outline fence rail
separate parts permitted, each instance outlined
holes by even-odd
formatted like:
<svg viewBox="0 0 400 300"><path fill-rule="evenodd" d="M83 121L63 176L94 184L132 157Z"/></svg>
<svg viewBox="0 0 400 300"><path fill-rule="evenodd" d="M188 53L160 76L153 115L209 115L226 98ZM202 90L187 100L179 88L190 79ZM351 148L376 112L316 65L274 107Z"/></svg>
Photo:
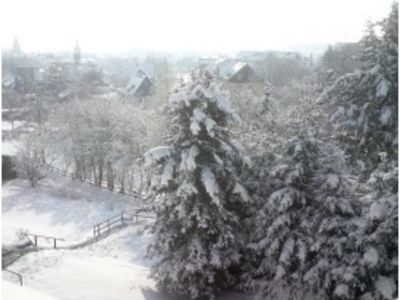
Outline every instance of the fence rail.
<svg viewBox="0 0 400 300"><path fill-rule="evenodd" d="M112 229L116 227L124 225L129 221L133 221L132 217L123 212L121 212L121 213L106 220L96 224L93 227L93 233L94 237L98 237L99 236L105 232L109 232Z"/></svg>
<svg viewBox="0 0 400 300"><path fill-rule="evenodd" d="M22 287L23 285L23 277L22 275L18 273L7 269L3 269L3 271L7 272L11 274L12 274L17 277L19 282Z"/></svg>
<svg viewBox="0 0 400 300"><path fill-rule="evenodd" d="M128 224L132 222L137 222L139 218L152 219L153 219L153 217L149 215L143 215L140 210L139 210L131 214L128 214L123 212L108 219L99 223L95 224L93 227L93 237L97 237L106 232L109 232L114 228Z"/></svg>
<svg viewBox="0 0 400 300"><path fill-rule="evenodd" d="M105 233L110 233L112 229L123 226L123 225L127 225L135 221L137 222L139 218L153 219L154 217L150 215L141 214L147 210L145 209L139 209L130 214L122 212L104 221L98 223L93 226L93 237L88 239L87 240L73 245L65 246L57 248L57 241L64 241L66 239L49 236L30 233L22 232L22 235L26 237L31 245L35 246L34 250L43 250L47 248L38 248L38 240L40 239L53 240L54 249L70 249L70 250L79 248L84 247L96 242L101 238L106 236ZM12 274L17 277L19 281L21 286L23 285L23 276L16 272L6 269L6 267L10 265L16 261L20 257L24 254L18 256L10 262L8 264L4 264L4 258L5 256L3 251L3 270ZM11 251L5 255L11 255L16 251ZM32 251L32 248L27 248L28 250ZM33 237L33 241L32 241L30 237Z"/></svg>
<svg viewBox="0 0 400 300"><path fill-rule="evenodd" d="M57 247L57 241L66 241L64 240L66 239L49 236L34 234L23 232L25 233L21 233L30 241L30 243L36 247L38 247L38 239L41 238L47 240L53 240L53 246L55 250ZM33 241L29 238L30 236L33 237Z"/></svg>

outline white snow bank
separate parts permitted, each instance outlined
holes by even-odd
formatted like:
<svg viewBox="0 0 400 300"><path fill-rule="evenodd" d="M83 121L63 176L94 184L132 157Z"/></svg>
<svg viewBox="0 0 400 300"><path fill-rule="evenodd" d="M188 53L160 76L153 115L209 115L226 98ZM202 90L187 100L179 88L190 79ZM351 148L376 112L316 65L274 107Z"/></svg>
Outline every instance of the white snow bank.
<svg viewBox="0 0 400 300"><path fill-rule="evenodd" d="M25 299L34 300L56 300L56 298L51 297L34 290L25 286L19 286L19 285L2 280L2 299L7 300L21 300Z"/></svg>

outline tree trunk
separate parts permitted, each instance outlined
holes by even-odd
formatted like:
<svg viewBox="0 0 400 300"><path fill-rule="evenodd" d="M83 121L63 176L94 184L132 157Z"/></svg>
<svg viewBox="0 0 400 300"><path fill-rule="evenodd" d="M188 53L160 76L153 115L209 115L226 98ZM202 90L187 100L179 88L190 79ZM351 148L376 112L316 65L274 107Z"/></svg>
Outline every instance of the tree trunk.
<svg viewBox="0 0 400 300"><path fill-rule="evenodd" d="M107 186L112 192L114 189L114 176L112 166L110 162L107 162Z"/></svg>
<svg viewBox="0 0 400 300"><path fill-rule="evenodd" d="M87 177L86 168L86 166L85 159L82 159L82 164L81 169L82 167L82 172L81 181L85 181Z"/></svg>
<svg viewBox="0 0 400 300"><path fill-rule="evenodd" d="M103 164L103 159L101 159L103 158L99 159L98 164L98 172L99 170L98 177L98 186L102 186L103 178L103 168L104 162Z"/></svg>
<svg viewBox="0 0 400 300"><path fill-rule="evenodd" d="M125 169L123 169L122 174L122 176L120 184L121 184L120 191L121 194L125 194Z"/></svg>
<svg viewBox="0 0 400 300"><path fill-rule="evenodd" d="M94 184L97 185L98 185L98 179L96 170L96 166L94 158L92 156L91 160L91 164L93 172Z"/></svg>
<svg viewBox="0 0 400 300"><path fill-rule="evenodd" d="M140 159L138 164L139 172L139 184L138 191L137 191L139 196L141 196L143 189L143 183L144 185L143 176L143 172L142 163Z"/></svg>

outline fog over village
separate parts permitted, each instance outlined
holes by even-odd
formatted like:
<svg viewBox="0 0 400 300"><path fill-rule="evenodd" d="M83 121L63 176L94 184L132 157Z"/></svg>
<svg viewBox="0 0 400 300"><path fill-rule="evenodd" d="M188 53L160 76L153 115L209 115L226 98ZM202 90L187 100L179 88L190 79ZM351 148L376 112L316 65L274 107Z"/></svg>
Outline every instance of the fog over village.
<svg viewBox="0 0 400 300"><path fill-rule="evenodd" d="M2 6L1 29L2 61L2 299L9 300L129 300L353 300L397 299L398 295L398 3L390 0L285 1L158 1L48 1L5 0Z"/></svg>

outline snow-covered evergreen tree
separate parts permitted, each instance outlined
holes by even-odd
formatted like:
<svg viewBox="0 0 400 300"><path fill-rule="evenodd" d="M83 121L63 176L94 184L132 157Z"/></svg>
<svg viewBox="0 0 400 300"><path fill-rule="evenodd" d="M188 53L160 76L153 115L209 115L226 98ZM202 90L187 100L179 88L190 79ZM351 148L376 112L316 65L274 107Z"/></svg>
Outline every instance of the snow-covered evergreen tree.
<svg viewBox="0 0 400 300"><path fill-rule="evenodd" d="M378 152L386 152L391 159L397 157L398 111L398 49L398 30L397 26L398 20L397 4L395 4L390 15L381 25L383 36L376 47L376 55L369 55L370 61L364 63L373 67L364 71L358 71L342 76L321 95L321 102L326 103L330 114L330 121L336 123L339 140L345 143L353 161L360 159L365 163L369 172L379 164ZM369 52L371 47L367 45L365 51Z"/></svg>
<svg viewBox="0 0 400 300"><path fill-rule="evenodd" d="M269 181L274 182L275 187L264 202L264 206L256 218L255 223L261 225L254 233L252 242L249 247L248 260L252 262L249 267L251 271L243 276L247 288L254 290L261 290L261 296L278 297L284 297L281 293L284 289L287 299L302 299L311 297L322 299L328 297L339 284L338 272L331 271L349 266L354 258L346 249L347 236L352 234L355 227L353 218L357 213L356 204L348 197L348 186L347 179L330 168L320 168L328 162L323 162L318 157L324 157L314 141L303 138L290 142L287 148L287 154L270 172Z"/></svg>
<svg viewBox="0 0 400 300"><path fill-rule="evenodd" d="M271 113L276 109L275 106L275 101L272 97L272 85L270 82L266 81L265 83L264 90L264 94L261 100L261 114L267 113L267 112Z"/></svg>
<svg viewBox="0 0 400 300"><path fill-rule="evenodd" d="M359 229L357 234L362 237L362 241L363 257L361 261L367 270L368 278L372 288L365 294L363 299L392 299L396 297L398 288L398 193L398 171L397 162L388 160L385 152L380 154L381 162L371 175L367 183L366 193L362 200L366 203L363 215L364 217L360 223Z"/></svg>
<svg viewBox="0 0 400 300"><path fill-rule="evenodd" d="M156 219L153 229L154 239L149 248L149 255L159 257L160 261L154 266L152 275L160 287L171 293L188 294L193 298L204 297L211 300L219 290L232 286L238 278L234 275L240 265L241 253L245 241L242 221L246 216L246 208L251 201L246 190L240 182L239 173L244 162L240 145L232 139L227 126L238 120L226 96L218 87L207 72L200 70L175 90L169 99L168 110L172 118L172 130L169 146L158 147L148 151L145 156L147 164L158 163L161 177L152 186L159 196L154 203Z"/></svg>
<svg viewBox="0 0 400 300"><path fill-rule="evenodd" d="M397 291L396 271L397 267L397 205L395 201L397 190L397 169L386 164L370 184L380 182L383 187L374 194L360 182L358 178L347 174L343 166L345 160L338 150L331 151L332 146L316 140L300 138L289 143L286 155L276 163L267 176L270 188L263 205L253 221L257 226L252 235L252 242L249 246L246 261L247 272L242 277L245 288L259 292L260 298L289 299L365 299L379 299L386 296L389 300Z"/></svg>
<svg viewBox="0 0 400 300"><path fill-rule="evenodd" d="M368 70L374 67L377 63L378 54L380 43L380 41L377 36L375 29L377 25L370 21L368 21L364 35L360 42L361 48L362 46L362 51L360 59L364 70Z"/></svg>

